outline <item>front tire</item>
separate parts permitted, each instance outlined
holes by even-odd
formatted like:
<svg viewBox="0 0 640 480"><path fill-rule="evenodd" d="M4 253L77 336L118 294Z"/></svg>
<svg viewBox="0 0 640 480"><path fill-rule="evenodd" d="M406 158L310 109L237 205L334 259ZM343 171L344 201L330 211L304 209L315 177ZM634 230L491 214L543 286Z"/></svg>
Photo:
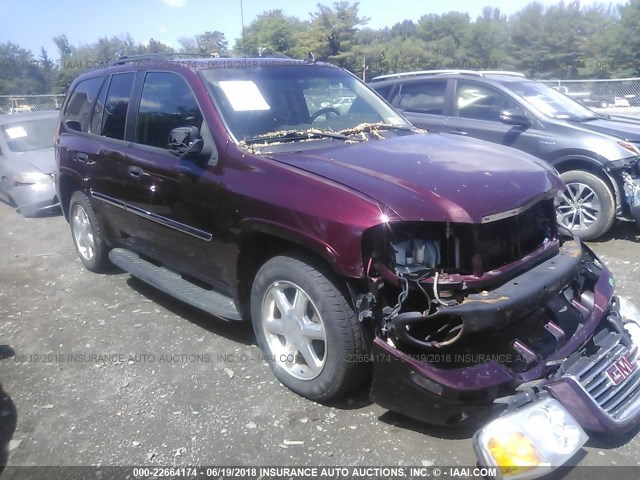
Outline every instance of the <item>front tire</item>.
<svg viewBox="0 0 640 480"><path fill-rule="evenodd" d="M76 250L81 261L88 270L98 273L102 273L108 271L111 265L108 259L108 249L102 235L99 223L88 198L83 192L77 191L72 194L69 206L69 220L72 236Z"/></svg>
<svg viewBox="0 0 640 480"><path fill-rule="evenodd" d="M286 386L300 395L315 401L327 401L338 397L359 386L368 373L367 354L370 345L366 340L364 330L348 300L323 268L306 259L289 256L277 256L267 261L259 270L254 280L251 295L251 318L258 343L275 376Z"/></svg>
<svg viewBox="0 0 640 480"><path fill-rule="evenodd" d="M556 206L558 223L585 241L596 239L608 231L614 223L616 207L614 196L605 182L594 174L584 171L575 170L560 174L566 186L561 199Z"/></svg>

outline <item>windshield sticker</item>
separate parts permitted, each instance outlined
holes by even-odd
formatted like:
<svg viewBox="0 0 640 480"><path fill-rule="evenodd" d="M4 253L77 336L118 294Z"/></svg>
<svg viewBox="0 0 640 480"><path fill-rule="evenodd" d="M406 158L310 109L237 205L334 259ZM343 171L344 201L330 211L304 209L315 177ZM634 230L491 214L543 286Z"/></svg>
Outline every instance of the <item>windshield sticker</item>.
<svg viewBox="0 0 640 480"><path fill-rule="evenodd" d="M23 126L16 126L18 127L14 127L6 128L5 131L8 137L12 140L24 137L28 136L27 135L27 133Z"/></svg>
<svg viewBox="0 0 640 480"><path fill-rule="evenodd" d="M253 81L220 81L219 84L225 95L229 101L232 107L236 111L263 111L270 110L270 107Z"/></svg>

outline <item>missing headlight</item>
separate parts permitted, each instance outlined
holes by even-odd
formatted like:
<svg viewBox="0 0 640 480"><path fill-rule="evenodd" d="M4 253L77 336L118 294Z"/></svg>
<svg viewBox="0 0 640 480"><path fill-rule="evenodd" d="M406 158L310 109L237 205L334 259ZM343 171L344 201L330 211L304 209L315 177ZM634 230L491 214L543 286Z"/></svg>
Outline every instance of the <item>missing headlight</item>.
<svg viewBox="0 0 640 480"><path fill-rule="evenodd" d="M440 262L440 243L434 241L412 238L391 244L395 254L395 259L396 273L400 275L418 273L435 269Z"/></svg>

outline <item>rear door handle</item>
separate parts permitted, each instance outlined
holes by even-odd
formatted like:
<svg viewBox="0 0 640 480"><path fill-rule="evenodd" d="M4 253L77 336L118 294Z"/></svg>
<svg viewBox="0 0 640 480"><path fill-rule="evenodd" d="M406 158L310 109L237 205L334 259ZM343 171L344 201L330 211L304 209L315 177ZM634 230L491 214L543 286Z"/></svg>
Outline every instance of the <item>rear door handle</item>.
<svg viewBox="0 0 640 480"><path fill-rule="evenodd" d="M87 163L89 159L89 158L88 154L79 152L79 153L76 154L76 160L77 160L82 163Z"/></svg>
<svg viewBox="0 0 640 480"><path fill-rule="evenodd" d="M130 166L129 169L129 174L130 176L135 178L139 178L143 175L143 171L142 168L135 166Z"/></svg>
<svg viewBox="0 0 640 480"><path fill-rule="evenodd" d="M456 130L452 130L448 133L459 135L464 135L462 136L468 135L468 132L458 129L454 129Z"/></svg>

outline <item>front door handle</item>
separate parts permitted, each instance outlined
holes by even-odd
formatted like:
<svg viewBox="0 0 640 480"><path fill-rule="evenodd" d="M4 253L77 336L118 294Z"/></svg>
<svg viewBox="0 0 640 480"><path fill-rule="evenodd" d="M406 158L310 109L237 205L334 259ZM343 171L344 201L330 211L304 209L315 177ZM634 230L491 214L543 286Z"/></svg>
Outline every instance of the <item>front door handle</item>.
<svg viewBox="0 0 640 480"><path fill-rule="evenodd" d="M143 175L143 171L140 167L134 166L130 166L129 169L129 174L130 176L135 178L139 178Z"/></svg>
<svg viewBox="0 0 640 480"><path fill-rule="evenodd" d="M78 161L82 163L87 163L89 158L88 155L89 154L79 152L76 155L77 162Z"/></svg>

